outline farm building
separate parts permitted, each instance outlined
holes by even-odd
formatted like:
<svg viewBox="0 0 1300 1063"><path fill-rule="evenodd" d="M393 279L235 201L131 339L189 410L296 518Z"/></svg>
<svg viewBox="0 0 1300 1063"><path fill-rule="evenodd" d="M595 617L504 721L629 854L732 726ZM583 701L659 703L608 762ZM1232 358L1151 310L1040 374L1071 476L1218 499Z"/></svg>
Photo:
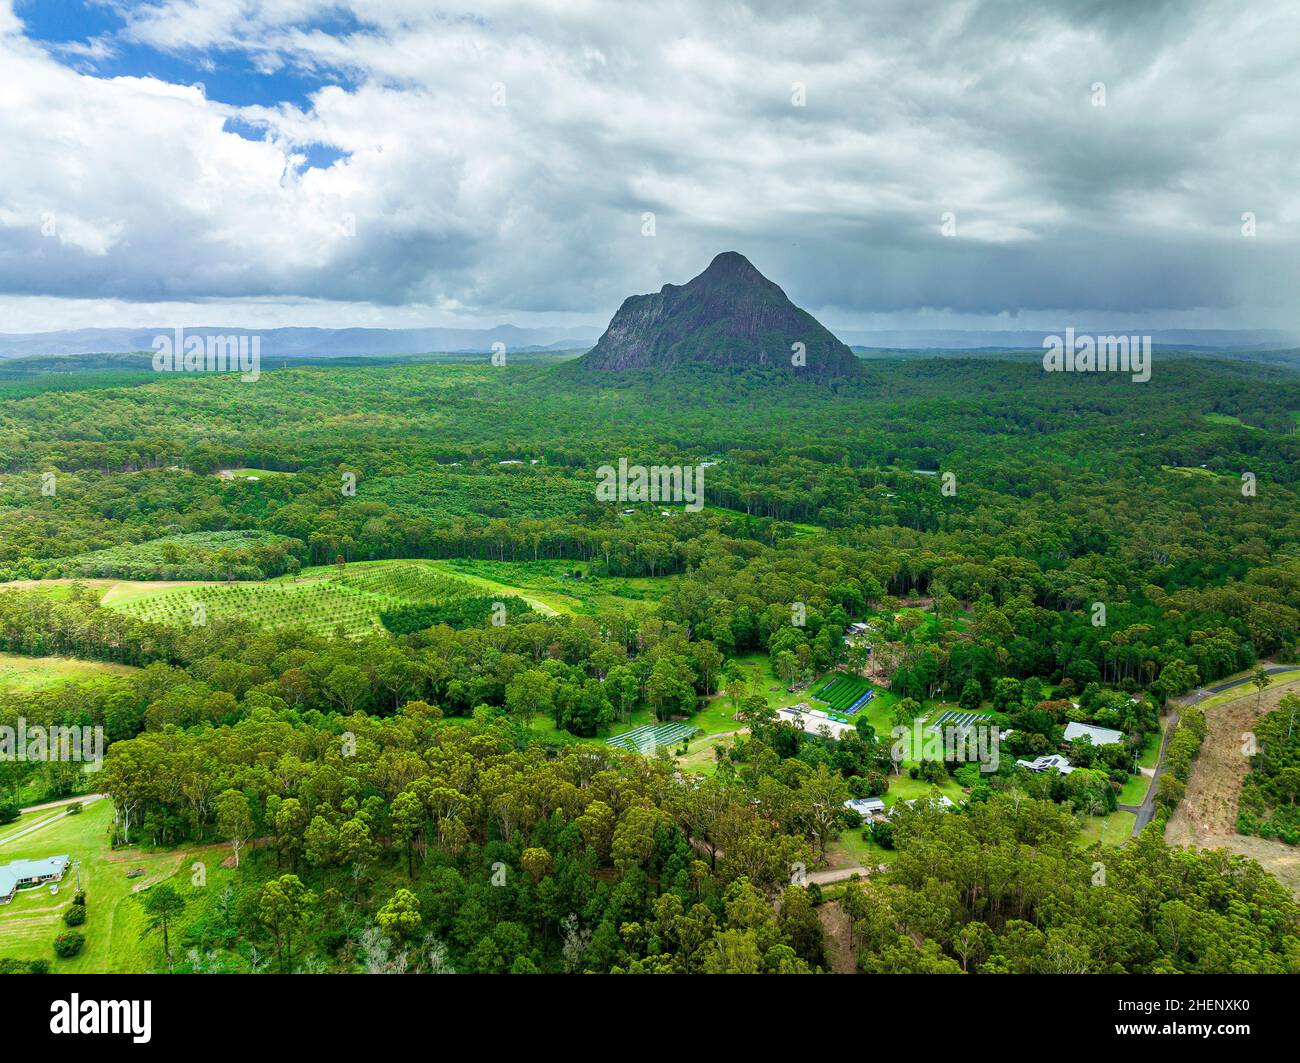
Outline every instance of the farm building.
<svg viewBox="0 0 1300 1063"><path fill-rule="evenodd" d="M0 867L0 904L7 904L12 900L18 889L23 887L61 880L66 872L70 857L66 854L37 860L17 860Z"/></svg>
<svg viewBox="0 0 1300 1063"><path fill-rule="evenodd" d="M845 800L844 807L859 813L864 819L884 812L885 806L883 800L877 797L868 797Z"/></svg>
<svg viewBox="0 0 1300 1063"><path fill-rule="evenodd" d="M1117 730L1078 722L1071 722L1065 727L1064 738L1066 742L1075 741L1085 736L1090 738L1094 746L1100 746L1123 743L1124 737L1123 733Z"/></svg>
<svg viewBox="0 0 1300 1063"><path fill-rule="evenodd" d="M822 728L828 729L833 737L838 739L846 732L852 732L856 730L854 726L839 722L820 710L809 708L804 702L793 707L778 709L778 719L793 723L806 733L816 735L821 733Z"/></svg>

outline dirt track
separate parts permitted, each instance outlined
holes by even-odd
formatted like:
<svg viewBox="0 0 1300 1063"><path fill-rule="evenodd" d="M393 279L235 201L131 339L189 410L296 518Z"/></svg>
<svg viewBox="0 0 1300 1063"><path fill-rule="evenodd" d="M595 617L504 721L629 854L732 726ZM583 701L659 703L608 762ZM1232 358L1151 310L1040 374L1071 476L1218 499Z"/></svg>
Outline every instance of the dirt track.
<svg viewBox="0 0 1300 1063"><path fill-rule="evenodd" d="M854 951L849 944L850 921L838 901L830 901L818 906L817 913L822 925L824 950L828 969L832 974L856 973L856 959Z"/></svg>
<svg viewBox="0 0 1300 1063"><path fill-rule="evenodd" d="M1165 839L1169 844L1224 849L1255 859L1300 898L1300 849L1281 842L1235 834L1239 792L1250 765L1242 752L1243 733L1250 731L1257 717L1277 707L1283 695L1300 692L1300 680L1265 688L1260 710L1256 711L1257 691L1244 687L1242 696L1206 710L1208 733L1192 771L1184 798L1167 824Z"/></svg>

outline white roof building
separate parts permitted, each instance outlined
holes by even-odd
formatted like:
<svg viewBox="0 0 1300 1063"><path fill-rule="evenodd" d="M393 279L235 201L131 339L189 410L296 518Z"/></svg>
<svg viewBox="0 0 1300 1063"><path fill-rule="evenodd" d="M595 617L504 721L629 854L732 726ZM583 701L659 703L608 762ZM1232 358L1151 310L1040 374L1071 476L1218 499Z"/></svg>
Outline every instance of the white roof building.
<svg viewBox="0 0 1300 1063"><path fill-rule="evenodd" d="M22 859L13 861L0 867L0 905L12 900L19 887L60 880L66 871L69 861L69 856L65 854L41 859Z"/></svg>
<svg viewBox="0 0 1300 1063"><path fill-rule="evenodd" d="M1068 759L1059 754L1050 754L1037 757L1032 761L1017 759L1016 764L1035 772L1042 772L1050 769L1054 769L1062 774L1069 774L1074 770Z"/></svg>
<svg viewBox="0 0 1300 1063"><path fill-rule="evenodd" d="M885 808L884 800L877 797L867 797L845 800L844 808L858 812L861 816L866 817L882 813Z"/></svg>
<svg viewBox="0 0 1300 1063"><path fill-rule="evenodd" d="M838 739L846 732L856 732L856 726L839 722L820 710L809 708L802 703L791 708L778 709L778 718L793 723L806 733L820 736L822 728L827 728L833 737Z"/></svg>
<svg viewBox="0 0 1300 1063"><path fill-rule="evenodd" d="M1072 721L1065 727L1064 738L1066 742L1072 742L1085 736L1090 738L1094 746L1101 746L1115 744L1120 744L1125 740L1122 732L1113 729Z"/></svg>

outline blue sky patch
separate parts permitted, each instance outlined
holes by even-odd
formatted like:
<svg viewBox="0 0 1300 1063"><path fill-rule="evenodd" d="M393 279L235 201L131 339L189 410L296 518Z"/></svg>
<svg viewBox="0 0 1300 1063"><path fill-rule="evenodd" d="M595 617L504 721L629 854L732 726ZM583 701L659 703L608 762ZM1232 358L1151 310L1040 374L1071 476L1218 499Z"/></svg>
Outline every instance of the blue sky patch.
<svg viewBox="0 0 1300 1063"><path fill-rule="evenodd" d="M236 47L205 51L188 48L164 51L129 39L125 20L117 8L99 0L19 0L15 11L24 24L28 39L45 47L58 61L79 72L103 78L126 76L149 77L175 84L202 84L208 99L234 106L277 106L285 103L309 111L312 94L331 84L353 89L359 80L348 71L308 69L282 57L277 69L267 72L256 56ZM319 30L335 37L365 29L357 20L342 12L298 26L305 31ZM87 54L83 47L98 43L106 46L106 54Z"/></svg>

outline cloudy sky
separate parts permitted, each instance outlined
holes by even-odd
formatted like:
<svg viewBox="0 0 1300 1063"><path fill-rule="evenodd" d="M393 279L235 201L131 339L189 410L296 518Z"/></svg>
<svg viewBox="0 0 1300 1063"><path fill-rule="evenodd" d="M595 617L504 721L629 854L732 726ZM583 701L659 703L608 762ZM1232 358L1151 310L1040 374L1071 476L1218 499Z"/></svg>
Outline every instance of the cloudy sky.
<svg viewBox="0 0 1300 1063"><path fill-rule="evenodd" d="M383 0L0 0L0 332L103 325L603 325L625 295L689 279L719 250L736 249L832 327L1300 327L1300 6L1292 0L1214 3L871 0L590 2Z"/></svg>

